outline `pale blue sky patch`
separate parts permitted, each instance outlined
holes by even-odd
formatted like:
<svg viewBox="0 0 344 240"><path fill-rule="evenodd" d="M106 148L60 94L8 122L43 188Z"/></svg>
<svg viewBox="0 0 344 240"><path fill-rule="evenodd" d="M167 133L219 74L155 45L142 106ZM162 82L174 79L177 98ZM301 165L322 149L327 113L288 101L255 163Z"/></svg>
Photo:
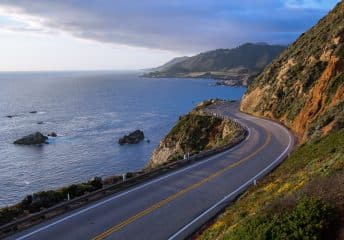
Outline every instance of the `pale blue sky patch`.
<svg viewBox="0 0 344 240"><path fill-rule="evenodd" d="M26 27L29 25L26 22L17 20L11 17L3 15L0 14L0 26L13 27Z"/></svg>

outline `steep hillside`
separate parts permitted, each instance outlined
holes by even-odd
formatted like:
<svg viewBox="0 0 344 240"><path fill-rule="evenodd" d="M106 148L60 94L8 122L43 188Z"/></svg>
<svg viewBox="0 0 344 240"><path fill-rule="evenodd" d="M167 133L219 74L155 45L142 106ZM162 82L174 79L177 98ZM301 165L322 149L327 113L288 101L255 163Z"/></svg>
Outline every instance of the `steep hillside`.
<svg viewBox="0 0 344 240"><path fill-rule="evenodd" d="M200 234L197 239L236 239L240 240L259 239L344 239L344 86L344 2L342 1L324 18L315 26L302 36L274 61L253 81L243 99L241 106L241 110L260 116L272 118L282 122L294 130L303 142L279 167L252 187Z"/></svg>
<svg viewBox="0 0 344 240"><path fill-rule="evenodd" d="M280 121L292 129L303 141L313 137L320 136L327 133L331 130L340 128L344 126L344 18L344 3L341 2L324 18L315 26L305 33L294 43L290 46L259 75L250 86L242 101L241 110L255 115L269 117Z"/></svg>
<svg viewBox="0 0 344 240"><path fill-rule="evenodd" d="M145 75L151 77L210 77L218 79L234 80L243 81L247 84L247 81L254 75L258 73L278 55L286 48L283 46L271 45L260 43L255 44L247 43L236 48L230 49L219 49L212 51L201 53L192 57L187 58L181 61Z"/></svg>

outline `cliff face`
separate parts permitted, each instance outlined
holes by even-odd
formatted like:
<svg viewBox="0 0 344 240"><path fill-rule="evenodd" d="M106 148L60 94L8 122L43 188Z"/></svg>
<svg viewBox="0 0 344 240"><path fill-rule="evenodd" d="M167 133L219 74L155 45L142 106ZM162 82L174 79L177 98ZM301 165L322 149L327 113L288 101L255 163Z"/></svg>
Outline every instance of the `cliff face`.
<svg viewBox="0 0 344 240"><path fill-rule="evenodd" d="M241 132L241 127L236 123L230 120L225 120L205 114L201 109L206 105L203 105L198 107L186 115L181 117L174 127L160 143L153 153L147 167L149 168L153 168L168 162L174 161L183 158L184 154L188 153L193 154L216 147L222 146L229 142L232 139L238 136Z"/></svg>
<svg viewBox="0 0 344 240"><path fill-rule="evenodd" d="M290 128L304 141L315 136L319 136L325 134L334 129L342 128L344 124L344 17L344 2L341 2L324 18L315 26L305 33L295 42L290 46L259 75L253 82L244 96L241 105L241 110L256 115L272 118L280 121Z"/></svg>

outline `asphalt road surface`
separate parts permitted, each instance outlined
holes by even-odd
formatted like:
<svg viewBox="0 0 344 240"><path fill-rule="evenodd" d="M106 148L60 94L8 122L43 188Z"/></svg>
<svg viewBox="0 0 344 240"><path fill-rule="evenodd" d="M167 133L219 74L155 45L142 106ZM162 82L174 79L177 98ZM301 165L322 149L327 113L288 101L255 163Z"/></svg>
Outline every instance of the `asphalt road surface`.
<svg viewBox="0 0 344 240"><path fill-rule="evenodd" d="M230 150L180 169L147 181L141 184L50 220L11 236L9 239L62 239L66 240L89 239L126 239L124 240L184 239L195 231L233 200L233 198L275 167L289 154L293 147L293 136L288 130L274 122L254 117L238 112L238 105L232 103L231 107L225 106L220 106L212 111L223 115L230 116L248 127L249 131L248 137L240 144Z"/></svg>

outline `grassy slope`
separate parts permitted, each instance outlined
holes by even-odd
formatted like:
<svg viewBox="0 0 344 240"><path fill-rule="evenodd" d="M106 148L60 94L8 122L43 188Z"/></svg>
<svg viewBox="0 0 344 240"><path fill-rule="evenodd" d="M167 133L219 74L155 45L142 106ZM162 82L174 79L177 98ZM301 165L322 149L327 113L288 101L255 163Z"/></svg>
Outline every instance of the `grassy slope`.
<svg viewBox="0 0 344 240"><path fill-rule="evenodd" d="M222 146L229 142L232 138L237 136L239 133L239 129L238 125L231 121L227 120L227 121L211 116L204 116L190 113L182 117L181 118L176 125L166 137L166 139L174 143L179 141L182 148L185 152L193 153L197 153L201 151L213 148ZM222 131L225 123L232 131L232 133L224 139L222 137Z"/></svg>
<svg viewBox="0 0 344 240"><path fill-rule="evenodd" d="M152 157L148 165L150 167L156 167L163 164L181 159L182 159L184 154L188 153L192 155L203 151L221 147L231 142L235 138L242 134L242 129L240 125L226 118L226 120L205 114L203 111L206 107L213 103L210 101L206 101L189 113L181 117L169 133L167 134L153 153Z"/></svg>
<svg viewBox="0 0 344 240"><path fill-rule="evenodd" d="M330 226L325 226L334 222L338 224L335 228L343 227L344 206L344 129L310 142L301 146L286 160L274 171L267 176L256 186L252 187L221 215L199 237L199 239L277 239L270 235L272 230L268 226L276 226L288 231L292 225L292 233L298 232L305 233L307 229L318 227L319 232L313 234L314 239L322 239L324 233L332 232ZM299 200L305 197L310 198L316 198L321 200L321 204L313 209L325 208L329 205L337 211L331 212L319 212L317 216L313 218L309 218L307 224L301 222L301 227L297 228L290 216L294 214L297 209L303 207L308 211L313 208L301 206L305 202ZM289 220L283 222L282 226L275 220L280 218ZM302 236L290 237L283 239L304 239ZM313 216L309 212L301 212L305 216ZM277 238L284 238L280 234ZM330 218L325 214L331 214ZM298 217L299 221L303 217Z"/></svg>

